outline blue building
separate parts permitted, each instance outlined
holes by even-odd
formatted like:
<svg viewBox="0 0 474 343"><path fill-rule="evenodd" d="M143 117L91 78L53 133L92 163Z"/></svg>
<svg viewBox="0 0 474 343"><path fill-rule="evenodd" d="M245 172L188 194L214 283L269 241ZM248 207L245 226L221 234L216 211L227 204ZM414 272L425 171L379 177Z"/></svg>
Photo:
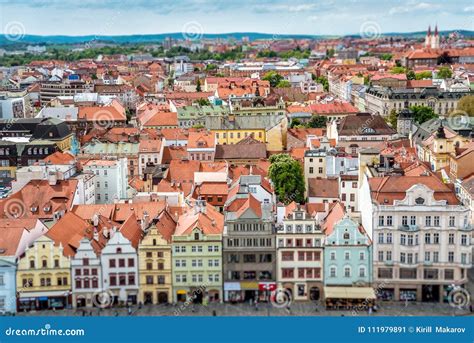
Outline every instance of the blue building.
<svg viewBox="0 0 474 343"><path fill-rule="evenodd" d="M0 256L0 314L11 313L16 313L16 271L17 265L15 256Z"/></svg>
<svg viewBox="0 0 474 343"><path fill-rule="evenodd" d="M325 240L324 259L324 282L325 286L369 286L372 282L372 244L369 237L361 225L346 216L334 225L332 232L328 232Z"/></svg>

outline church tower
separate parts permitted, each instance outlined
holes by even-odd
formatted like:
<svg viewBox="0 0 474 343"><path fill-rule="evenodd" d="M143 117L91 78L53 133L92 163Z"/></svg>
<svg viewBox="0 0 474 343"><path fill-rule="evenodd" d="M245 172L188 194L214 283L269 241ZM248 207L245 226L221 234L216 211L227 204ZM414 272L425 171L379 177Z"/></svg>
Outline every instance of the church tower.
<svg viewBox="0 0 474 343"><path fill-rule="evenodd" d="M431 38L431 48L434 49L439 49L440 43L440 39L438 31L438 28L436 24L434 34Z"/></svg>
<svg viewBox="0 0 474 343"><path fill-rule="evenodd" d="M425 48L430 48L431 46L431 26L429 26L427 33L425 37Z"/></svg>

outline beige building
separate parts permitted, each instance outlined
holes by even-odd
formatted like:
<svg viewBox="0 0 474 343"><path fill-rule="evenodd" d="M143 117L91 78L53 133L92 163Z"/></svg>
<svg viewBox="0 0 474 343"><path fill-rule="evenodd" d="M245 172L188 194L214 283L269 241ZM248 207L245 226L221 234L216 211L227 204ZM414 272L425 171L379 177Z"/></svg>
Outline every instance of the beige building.
<svg viewBox="0 0 474 343"><path fill-rule="evenodd" d="M139 268L140 286L139 301L145 304L155 304L170 303L172 300L172 264L171 239L176 227L176 222L172 216L164 209L159 216L156 224L150 227L147 234L140 243L138 248Z"/></svg>

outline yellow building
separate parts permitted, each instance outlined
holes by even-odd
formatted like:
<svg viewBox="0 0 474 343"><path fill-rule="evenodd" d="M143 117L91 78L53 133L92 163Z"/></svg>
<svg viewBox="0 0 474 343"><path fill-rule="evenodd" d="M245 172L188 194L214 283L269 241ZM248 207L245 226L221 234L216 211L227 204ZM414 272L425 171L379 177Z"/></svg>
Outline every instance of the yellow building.
<svg viewBox="0 0 474 343"><path fill-rule="evenodd" d="M470 139L466 137L461 136L451 129L447 127L440 126L436 132L435 132L422 142L418 147L418 154L421 161L429 162L433 171L438 171L443 168L448 167L450 164L451 155L456 153L456 149L462 148L470 143Z"/></svg>
<svg viewBox="0 0 474 343"><path fill-rule="evenodd" d="M147 234L140 243L138 249L140 283L139 301L145 304L158 304L171 302L172 296L172 272L171 239L176 227L176 223L172 217L166 210L159 215L159 219L156 225L151 226Z"/></svg>
<svg viewBox="0 0 474 343"><path fill-rule="evenodd" d="M18 311L40 310L51 309L55 308L59 309L67 307L71 302L71 292L70 263L69 257L64 256L62 245L56 246L53 240L46 236L40 236L32 246L28 248L18 262L17 277L17 291L19 304Z"/></svg>
<svg viewBox="0 0 474 343"><path fill-rule="evenodd" d="M288 121L285 117L281 122L272 127L266 132L267 142L267 151L272 152L282 152L286 145L288 125Z"/></svg>
<svg viewBox="0 0 474 343"><path fill-rule="evenodd" d="M235 144L248 136L252 135L254 139L262 143L266 143L266 134L265 129L221 129L211 130L211 132L215 133L217 144L223 145L224 144Z"/></svg>

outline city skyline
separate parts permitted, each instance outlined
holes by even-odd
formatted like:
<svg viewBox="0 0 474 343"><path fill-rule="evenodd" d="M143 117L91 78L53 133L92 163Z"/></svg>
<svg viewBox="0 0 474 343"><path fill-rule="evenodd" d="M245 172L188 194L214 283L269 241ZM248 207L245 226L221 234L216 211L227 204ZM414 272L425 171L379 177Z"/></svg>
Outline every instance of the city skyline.
<svg viewBox="0 0 474 343"><path fill-rule="evenodd" d="M344 35L357 34L366 30L374 30L383 33L419 32L437 24L440 30L474 30L472 17L474 6L468 1L459 1L455 3L444 3L440 1L418 1L410 0L395 3L389 6L372 0L310 2L306 0L288 1L274 1L264 0L258 2L247 0L236 3L222 0L212 1L205 0L155 1L122 1L108 0L98 3L89 0L78 3L71 1L43 0L32 3L23 0L13 3L0 1L0 29L6 34L11 23L21 23L24 34L39 35L65 35L69 36L96 35L112 36L123 35L172 33L180 32L217 33L250 32L297 35Z"/></svg>

